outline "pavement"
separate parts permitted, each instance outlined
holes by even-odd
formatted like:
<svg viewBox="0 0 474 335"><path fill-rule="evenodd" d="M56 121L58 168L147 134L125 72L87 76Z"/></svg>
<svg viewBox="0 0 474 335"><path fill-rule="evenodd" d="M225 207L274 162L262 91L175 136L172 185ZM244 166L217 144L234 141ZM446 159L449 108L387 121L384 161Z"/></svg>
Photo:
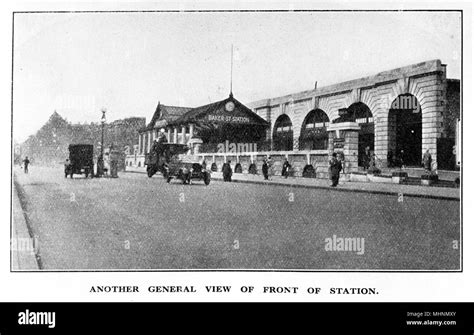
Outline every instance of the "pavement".
<svg viewBox="0 0 474 335"><path fill-rule="evenodd" d="M44 168L35 166L27 176L15 168L14 172L24 195L20 198L32 235L36 237L42 269L47 271L176 270L225 270L367 271L405 270L422 271L444 270L458 271L460 267L460 203L451 199L396 196L392 194L342 192L329 187L311 188L276 184L276 179L265 184L253 182L227 183L214 178L209 186L197 181L188 186L173 180L169 185L160 174L150 178L143 174L133 173L119 173L119 178L65 179L61 169ZM356 239L364 243L361 250L349 249L331 250L332 244L337 238ZM21 216L14 215L15 226L22 223Z"/></svg>
<svg viewBox="0 0 474 335"><path fill-rule="evenodd" d="M336 191L353 192L379 194L392 195L400 195L414 197L451 200L460 200L460 188L436 187L398 184L388 183L366 182L361 182L345 181L341 179L337 187L330 187L331 182L325 179L293 177L284 178L280 176L271 176L269 181L265 181L261 175L241 174L234 173L232 177L232 181L236 182L286 186L321 189L330 189ZM222 173L212 172L212 179L223 179Z"/></svg>
<svg viewBox="0 0 474 335"><path fill-rule="evenodd" d="M13 191L12 204L11 248L11 271L32 271L40 269L39 264L42 264L36 260L35 239L31 237L26 218L28 217L25 213L20 202L17 186L16 184Z"/></svg>
<svg viewBox="0 0 474 335"><path fill-rule="evenodd" d="M274 185L294 187L321 189L330 189L335 191L354 192L390 195L428 198L460 201L461 192L461 188L438 187L396 184L390 183L364 182L346 181L342 177L337 187L330 187L331 182L325 179L293 177L283 178L280 176L271 176L269 181L264 180L262 175L257 175L242 173L234 173L231 181L239 183L251 183L265 185ZM221 172L211 172L212 179L217 180L223 180L223 176ZM138 173L145 173L145 169L135 169L129 172Z"/></svg>

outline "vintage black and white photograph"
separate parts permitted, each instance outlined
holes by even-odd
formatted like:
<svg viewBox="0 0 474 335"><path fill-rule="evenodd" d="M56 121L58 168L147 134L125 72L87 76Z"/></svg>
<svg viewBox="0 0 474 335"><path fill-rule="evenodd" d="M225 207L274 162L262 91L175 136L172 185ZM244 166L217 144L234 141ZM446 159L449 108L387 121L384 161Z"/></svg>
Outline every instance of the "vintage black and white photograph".
<svg viewBox="0 0 474 335"><path fill-rule="evenodd" d="M13 12L12 127L11 271L350 271L448 271L462 271L461 173L462 161L462 12L458 10L187 10L164 11Z"/></svg>

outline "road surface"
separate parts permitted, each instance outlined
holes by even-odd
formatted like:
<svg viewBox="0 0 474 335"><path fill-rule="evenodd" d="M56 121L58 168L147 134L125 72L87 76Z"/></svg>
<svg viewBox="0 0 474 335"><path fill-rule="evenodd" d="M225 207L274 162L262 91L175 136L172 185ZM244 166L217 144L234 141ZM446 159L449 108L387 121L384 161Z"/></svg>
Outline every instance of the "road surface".
<svg viewBox="0 0 474 335"><path fill-rule="evenodd" d="M32 166L28 175L15 168L16 183L19 187L20 199L31 227L38 241L41 263L44 270L112 270L215 269L358 270L456 270L460 268L460 240L459 201L390 196L318 189L293 188L285 186L227 183L213 180L207 188L201 181L189 186L175 182L168 184L159 174L150 179L143 174L122 172L117 179L65 179L62 170Z"/></svg>

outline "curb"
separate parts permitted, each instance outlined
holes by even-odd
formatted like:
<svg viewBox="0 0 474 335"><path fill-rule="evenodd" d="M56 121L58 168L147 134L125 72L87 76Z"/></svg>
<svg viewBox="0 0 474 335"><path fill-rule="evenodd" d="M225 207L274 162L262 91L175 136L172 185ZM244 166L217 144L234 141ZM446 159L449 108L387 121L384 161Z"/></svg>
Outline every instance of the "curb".
<svg viewBox="0 0 474 335"><path fill-rule="evenodd" d="M24 221L19 224L25 224L26 231L28 232L29 237L33 239L35 237L33 229L27 213L27 205L25 199L25 193L23 188L17 180L15 175L13 178L14 187L15 191L13 196L16 196L20 206L23 216ZM34 259L35 257L35 263L37 266L38 270L42 270L43 266L40 254L35 249ZM13 231L13 220L12 218L11 226ZM20 272L23 270L16 270L13 272ZM13 201L12 204L13 207Z"/></svg>
<svg viewBox="0 0 474 335"><path fill-rule="evenodd" d="M263 185L267 185L284 186L297 188L314 189L322 189L342 192L363 193L375 194L384 195L392 195L397 196L400 194L397 192L384 191L374 190L352 189L332 187L328 186L310 185L291 184L275 182L256 181L244 180L232 180L232 182L239 183L259 184ZM408 193L403 193L403 197L412 197L429 199L433 199L453 201L460 201L460 199L456 197L442 196ZM218 178L212 178L213 180L217 180L221 181L224 179Z"/></svg>
<svg viewBox="0 0 474 335"><path fill-rule="evenodd" d="M277 182L270 182L254 180L244 180L234 179L230 182L238 183L257 184L263 185L282 186L298 188L313 189L322 189L342 192L363 193L383 195L389 195L398 196L400 192L395 192L375 190L354 189L340 188L327 186L311 185L292 184ZM432 199L452 201L460 201L460 198L447 196L430 195L426 194L407 193L403 193L403 197L412 197L417 198ZM128 173L134 173L145 174L145 172L135 171L122 171ZM212 180L219 181L223 181L223 178L211 177Z"/></svg>

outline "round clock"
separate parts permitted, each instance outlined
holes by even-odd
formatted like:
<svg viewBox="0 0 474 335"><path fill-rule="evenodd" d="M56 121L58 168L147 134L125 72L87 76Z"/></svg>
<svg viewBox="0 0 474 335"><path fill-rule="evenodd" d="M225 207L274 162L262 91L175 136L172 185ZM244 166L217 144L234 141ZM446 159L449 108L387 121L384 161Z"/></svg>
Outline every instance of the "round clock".
<svg viewBox="0 0 474 335"><path fill-rule="evenodd" d="M231 101L230 101L226 103L225 107L226 111L231 112L234 110L235 106L235 104Z"/></svg>

